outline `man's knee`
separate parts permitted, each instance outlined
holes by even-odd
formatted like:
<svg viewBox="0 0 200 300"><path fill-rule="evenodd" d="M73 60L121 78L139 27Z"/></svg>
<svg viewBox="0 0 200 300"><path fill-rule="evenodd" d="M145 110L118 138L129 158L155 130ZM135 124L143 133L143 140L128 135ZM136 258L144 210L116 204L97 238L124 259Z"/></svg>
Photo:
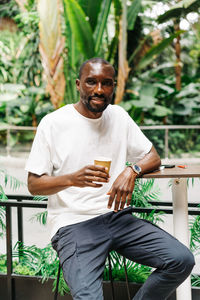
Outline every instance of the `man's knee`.
<svg viewBox="0 0 200 300"><path fill-rule="evenodd" d="M183 245L179 249L179 251L176 251L175 256L174 254L173 261L169 264L169 268L168 270L173 273L179 274L180 276L187 277L191 272L195 264L195 262L194 257L192 253L188 248Z"/></svg>

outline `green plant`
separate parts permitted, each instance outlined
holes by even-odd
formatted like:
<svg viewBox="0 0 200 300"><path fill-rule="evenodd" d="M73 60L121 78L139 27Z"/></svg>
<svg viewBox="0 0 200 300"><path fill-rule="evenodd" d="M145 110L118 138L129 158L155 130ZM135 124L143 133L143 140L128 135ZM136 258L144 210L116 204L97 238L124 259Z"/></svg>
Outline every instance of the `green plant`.
<svg viewBox="0 0 200 300"><path fill-rule="evenodd" d="M190 241L190 247L193 252L200 253L200 229L199 231L200 225L200 216L195 216L197 217L193 217L192 221L190 221L190 230L191 234ZM200 209L200 206L199 207Z"/></svg>
<svg viewBox="0 0 200 300"><path fill-rule="evenodd" d="M152 207L152 204L149 203L149 201L157 201L159 206L159 202L160 190L157 186L155 188L154 185L154 179L147 180L139 179L140 180L136 180L134 189L132 197L131 206L136 207L151 207L153 212L149 213L134 213L137 217L148 220L155 224L158 224L159 222L163 222L162 217L161 219L162 212L156 213L154 211L156 207Z"/></svg>
<svg viewBox="0 0 200 300"><path fill-rule="evenodd" d="M53 285L53 290L55 289L56 283L57 274L59 263L58 257L50 244L43 248L42 249L35 246L26 246L21 243L16 243L13 249L13 273L21 275L36 276L42 276L42 283L50 278L55 278ZM59 284L59 293L62 295L69 292L69 289L67 285L64 280L62 272L61 273ZM7 269L6 259L6 255L0 255L0 273L6 273Z"/></svg>
<svg viewBox="0 0 200 300"><path fill-rule="evenodd" d="M198 275L192 274L191 278L191 282L192 286L196 287L200 287L200 276Z"/></svg>
<svg viewBox="0 0 200 300"><path fill-rule="evenodd" d="M145 281L151 273L152 272L152 268L147 266L141 265L139 264L126 259L126 263L128 280L131 282L140 283L144 283ZM114 251L113 250L110 254L112 270L112 276L115 281L125 281L126 279L125 275L125 271L123 259L121 255ZM105 266L103 279L106 280L110 280L109 275L109 266L108 261L107 259Z"/></svg>
<svg viewBox="0 0 200 300"><path fill-rule="evenodd" d="M0 169L0 201L7 201L8 198L7 197L5 193L4 188L5 187L9 184L10 188L14 191L18 189L21 185L23 185L25 184L13 176L9 175L6 170L2 169ZM5 207L1 206L0 207L0 237L3 237L5 232L6 227L5 220Z"/></svg>

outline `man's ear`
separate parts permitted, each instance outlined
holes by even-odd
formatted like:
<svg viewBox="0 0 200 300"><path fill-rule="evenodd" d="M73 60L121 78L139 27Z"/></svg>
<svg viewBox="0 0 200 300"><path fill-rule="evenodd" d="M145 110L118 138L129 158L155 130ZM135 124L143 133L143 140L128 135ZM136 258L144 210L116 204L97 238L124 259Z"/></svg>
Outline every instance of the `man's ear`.
<svg viewBox="0 0 200 300"><path fill-rule="evenodd" d="M76 87L79 92L80 89L80 80L78 79L76 79Z"/></svg>

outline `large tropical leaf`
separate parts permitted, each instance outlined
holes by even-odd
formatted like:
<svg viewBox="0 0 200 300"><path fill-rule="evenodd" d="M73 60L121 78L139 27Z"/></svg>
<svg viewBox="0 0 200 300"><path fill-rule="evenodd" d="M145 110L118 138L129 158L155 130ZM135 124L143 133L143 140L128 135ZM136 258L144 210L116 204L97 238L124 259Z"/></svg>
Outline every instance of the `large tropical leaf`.
<svg viewBox="0 0 200 300"><path fill-rule="evenodd" d="M166 115L172 114L172 110L164 106L159 105L155 105L153 108L153 112L151 113L155 116L162 117L168 116Z"/></svg>
<svg viewBox="0 0 200 300"><path fill-rule="evenodd" d="M50 94L52 102L55 108L59 107L60 102L63 100L65 88L65 80L63 72L63 62L62 53L64 46L64 39L61 34L60 19L60 14L59 1L55 0L47 1L49 0L38 0L38 9L40 20L39 26L40 28L40 43L39 47L42 59L42 63L47 83L47 90Z"/></svg>
<svg viewBox="0 0 200 300"><path fill-rule="evenodd" d="M140 70L144 68L152 62L165 48L171 44L174 39L175 38L185 31L179 31L174 34L173 33L170 37L163 40L158 44L152 47L143 57L140 61L136 68L138 70Z"/></svg>
<svg viewBox="0 0 200 300"><path fill-rule="evenodd" d="M119 21L121 16L122 10L122 5L120 0L113 0L114 11L115 27L115 34L108 48L107 59L109 61L114 64L116 54L118 45L119 29Z"/></svg>
<svg viewBox="0 0 200 300"><path fill-rule="evenodd" d="M86 59L90 58L94 56L94 42L91 27L86 15L81 7L76 0L64 0L65 4L66 12L70 25L72 32L73 32L76 43L79 50L84 56Z"/></svg>
<svg viewBox="0 0 200 300"><path fill-rule="evenodd" d="M82 0L78 0L78 2L85 13L89 19L90 25L92 29L93 32L95 28L96 27L97 21L101 6L102 0L86 0L88 1Z"/></svg>
<svg viewBox="0 0 200 300"><path fill-rule="evenodd" d="M128 28L129 30L133 30L135 22L136 19L139 12L140 12L141 6L141 0L133 0L131 4L132 5L128 7L127 14L127 22Z"/></svg>
<svg viewBox="0 0 200 300"><path fill-rule="evenodd" d="M102 43L102 40L103 34L107 24L107 21L109 13L112 0L104 0L102 1L101 10L99 14L98 19L98 20L94 34L95 46L95 54L98 55L99 50Z"/></svg>
<svg viewBox="0 0 200 300"><path fill-rule="evenodd" d="M196 12L200 6L200 1L198 0L184 0L180 1L169 10L167 11L163 14L159 16L157 20L159 23L163 23L173 18L177 18L176 19L186 15L191 12Z"/></svg>

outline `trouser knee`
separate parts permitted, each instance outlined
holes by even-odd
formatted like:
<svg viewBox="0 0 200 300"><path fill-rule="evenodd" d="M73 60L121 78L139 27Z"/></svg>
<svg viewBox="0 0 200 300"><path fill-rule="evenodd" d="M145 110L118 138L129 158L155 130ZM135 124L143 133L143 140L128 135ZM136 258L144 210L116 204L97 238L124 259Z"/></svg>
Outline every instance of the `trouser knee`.
<svg viewBox="0 0 200 300"><path fill-rule="evenodd" d="M182 251L178 251L177 256L176 254L173 261L174 262L169 265L170 274L171 272L176 274L184 279L185 278L190 274L195 264L194 256L190 250L187 247L183 246L184 247L180 250Z"/></svg>

